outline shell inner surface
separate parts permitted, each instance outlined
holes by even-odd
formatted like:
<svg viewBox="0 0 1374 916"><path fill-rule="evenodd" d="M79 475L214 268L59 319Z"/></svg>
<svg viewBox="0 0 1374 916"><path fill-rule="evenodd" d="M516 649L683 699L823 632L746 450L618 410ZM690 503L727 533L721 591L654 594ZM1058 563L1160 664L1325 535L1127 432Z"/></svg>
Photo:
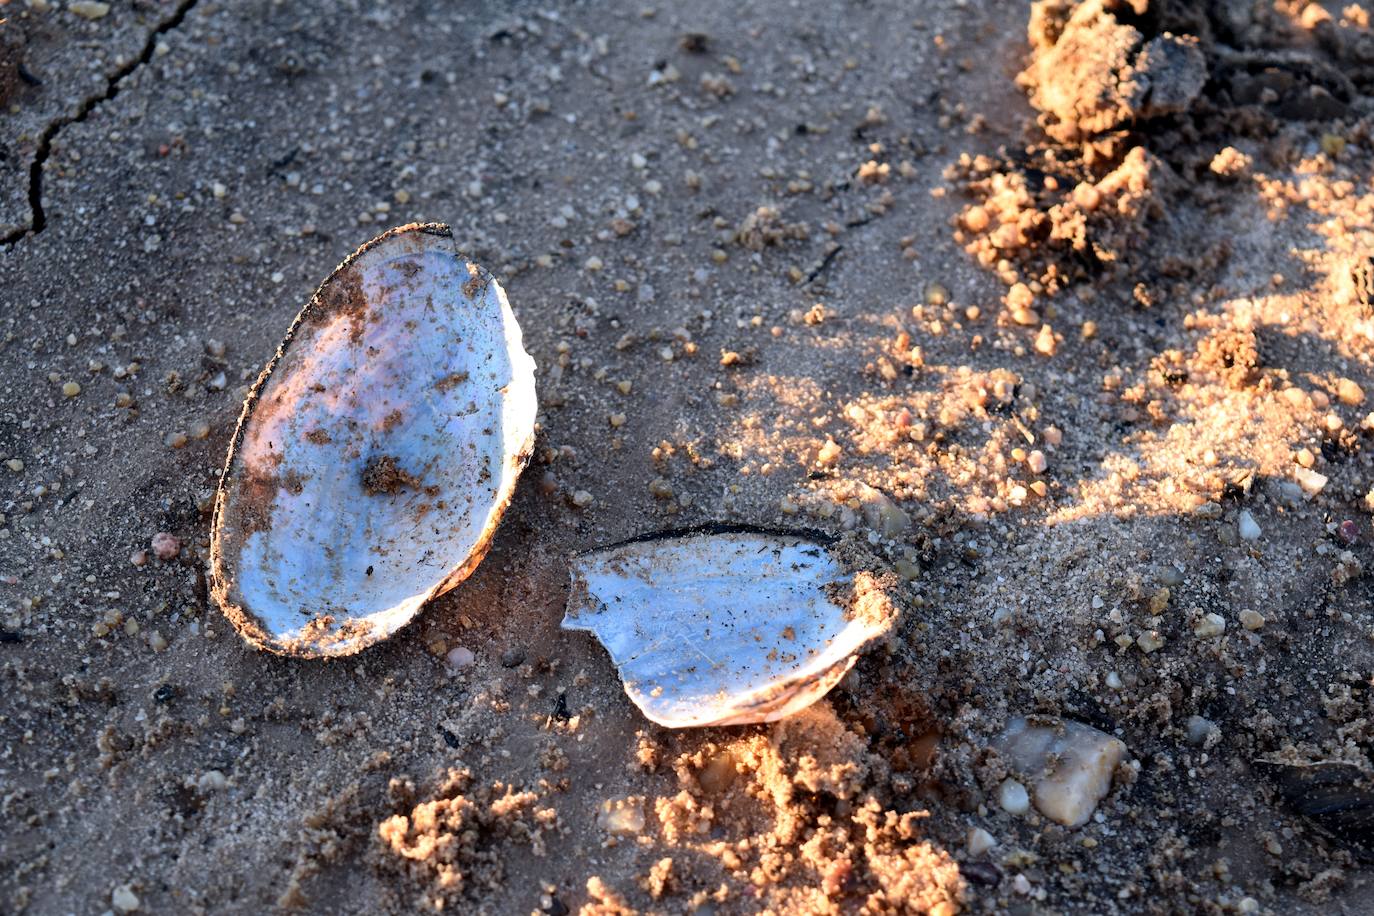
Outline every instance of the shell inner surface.
<svg viewBox="0 0 1374 916"><path fill-rule="evenodd" d="M217 596L250 640L296 654L347 654L386 636L409 620L424 601L462 579L481 558L531 448L535 408L533 369L503 291L491 277L459 256L446 229L407 227L376 239L338 269L302 313L246 409L223 489L215 531Z"/></svg>
<svg viewBox="0 0 1374 916"><path fill-rule="evenodd" d="M856 650L888 630L891 620L852 612L834 596L852 594L855 575L842 567L821 544L796 536L735 531L633 542L584 555L573 562L573 590L563 628L593 631L619 669L628 695L649 719L669 727L739 724L777 720L819 699L851 668Z"/></svg>

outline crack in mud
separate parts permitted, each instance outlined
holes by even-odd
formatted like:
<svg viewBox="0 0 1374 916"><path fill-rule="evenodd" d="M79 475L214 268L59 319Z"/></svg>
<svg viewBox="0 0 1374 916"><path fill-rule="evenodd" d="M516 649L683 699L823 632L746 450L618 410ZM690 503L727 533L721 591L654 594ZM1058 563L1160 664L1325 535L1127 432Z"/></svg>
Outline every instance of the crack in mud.
<svg viewBox="0 0 1374 916"><path fill-rule="evenodd" d="M0 246L12 247L27 235L40 233L46 227L46 215L42 199L42 183L44 167L51 154L54 140L60 131L71 124L84 122L97 107L117 96L121 90L123 81L151 60L159 38L180 25L200 0L181 0L171 15L159 24L149 33L139 54L108 77L105 91L84 100L74 115L62 116L49 123L42 133L29 169L29 199L31 218L28 226L19 228L0 238Z"/></svg>

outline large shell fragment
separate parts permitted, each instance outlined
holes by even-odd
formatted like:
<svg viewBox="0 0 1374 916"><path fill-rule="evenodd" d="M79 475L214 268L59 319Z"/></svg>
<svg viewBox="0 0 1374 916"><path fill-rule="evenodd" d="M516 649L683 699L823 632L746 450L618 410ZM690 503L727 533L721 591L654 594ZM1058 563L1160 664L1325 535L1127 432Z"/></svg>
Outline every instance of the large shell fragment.
<svg viewBox="0 0 1374 916"><path fill-rule="evenodd" d="M218 492L211 542L212 594L248 642L286 655L331 656L351 654L390 635L414 616L423 603L466 579L484 555L532 448L536 406L533 362L523 349L520 330L499 283L457 251L448 226L429 224L395 228L363 246L336 269L296 318L244 405Z"/></svg>
<svg viewBox="0 0 1374 916"><path fill-rule="evenodd" d="M897 617L893 599L896 579L889 573L880 574L872 556L850 545L844 547L793 534L744 529L671 533L598 550L578 557L572 565L572 589L563 628L594 632L617 666L629 697L650 720L669 727L731 725L773 721L800 710L826 694L851 669L859 649L888 631Z"/></svg>

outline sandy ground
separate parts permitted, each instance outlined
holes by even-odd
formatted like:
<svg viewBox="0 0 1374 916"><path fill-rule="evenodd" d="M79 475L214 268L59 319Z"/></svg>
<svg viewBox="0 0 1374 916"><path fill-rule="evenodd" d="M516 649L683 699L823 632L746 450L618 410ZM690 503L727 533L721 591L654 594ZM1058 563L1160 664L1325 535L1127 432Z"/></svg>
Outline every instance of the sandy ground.
<svg viewBox="0 0 1374 916"><path fill-rule="evenodd" d="M1371 762L1370 413L1374 406L1374 183L1368 7L1339 3L1122 4L1068 46L1060 3L892 2L617 5L125 2L29 3L1 5L0 300L0 909L9 912L552 912L1369 912L1374 900L1360 846ZM244 392L306 298L342 257L387 226L439 219L505 284L540 372L540 445L490 554L470 580L385 644L331 663L281 659L246 647L206 595L207 513ZM785 723L673 733L651 726L626 699L607 656L587 634L560 632L570 553L654 530L715 520L842 530L873 523L864 486L879 489L912 523L882 546L909 576L913 612L827 699ZM986 745L1013 714L1076 718L1121 737L1128 755L1093 822L1072 830L997 805L1005 765ZM1357 822L1340 838L1298 813L1273 762L1349 764L1336 804ZM159 531L183 540L175 560L130 561ZM1017 81L1031 57L1102 52L1102 66L1062 61ZM1140 58L1140 35L1194 37ZM462 645L474 666L450 672L444 653ZM998 843L974 854L967 837L978 826Z"/></svg>

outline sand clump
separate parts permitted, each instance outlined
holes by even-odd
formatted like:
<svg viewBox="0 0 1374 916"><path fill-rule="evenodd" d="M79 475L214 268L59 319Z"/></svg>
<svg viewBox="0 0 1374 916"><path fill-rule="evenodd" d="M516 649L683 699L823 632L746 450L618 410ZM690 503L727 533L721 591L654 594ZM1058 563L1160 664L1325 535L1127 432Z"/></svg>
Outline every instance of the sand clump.
<svg viewBox="0 0 1374 916"><path fill-rule="evenodd" d="M414 787L405 781L392 780L391 797L403 810L381 821L376 828L376 854L382 869L403 874L414 889L416 905L435 911L460 904L465 893L478 896L500 887L505 877L503 847L506 843L527 844L537 857L545 853L545 834L558 826L556 809L539 806L539 795L500 784L474 790L471 770L454 766L437 782L424 800L414 800Z"/></svg>
<svg viewBox="0 0 1374 916"><path fill-rule="evenodd" d="M1183 235L1175 211L1184 195L1208 203L1222 193L1209 183L1242 180L1253 168L1251 156L1222 141L1229 136L1272 137L1286 120L1318 120L1351 116L1364 102L1356 83L1342 76L1341 60L1364 59L1368 36L1353 42L1322 18L1307 14L1296 27L1290 19L1258 9L1242 14L1237 4L1185 4L1164 0L1043 0L1034 4L1027 32L1032 53L1017 81L1037 111L1037 134L1025 149L999 156L963 156L945 174L975 200L962 213L955 234L967 250L1011 287L1023 282L1035 296L1056 294L1077 281L1109 282L1141 273L1198 279L1214 276L1234 252L1225 238L1198 243L1185 255L1156 256L1156 251L1176 248ZM1282 157L1282 143L1270 152Z"/></svg>
<svg viewBox="0 0 1374 916"><path fill-rule="evenodd" d="M697 876L689 864L701 855L717 862L724 872L752 885L771 908L838 914L857 899L872 912L958 912L965 888L953 857L924 836L922 823L928 815L916 800L893 795L889 766L864 737L841 721L825 699L763 732L704 744L695 750L678 752L670 762L680 788L676 795L658 797L654 808L664 844L694 855L673 858L675 872L688 882ZM661 760L666 747L659 748L646 759ZM716 838L722 835L742 838L731 843Z"/></svg>

